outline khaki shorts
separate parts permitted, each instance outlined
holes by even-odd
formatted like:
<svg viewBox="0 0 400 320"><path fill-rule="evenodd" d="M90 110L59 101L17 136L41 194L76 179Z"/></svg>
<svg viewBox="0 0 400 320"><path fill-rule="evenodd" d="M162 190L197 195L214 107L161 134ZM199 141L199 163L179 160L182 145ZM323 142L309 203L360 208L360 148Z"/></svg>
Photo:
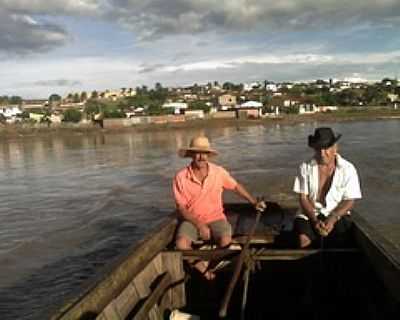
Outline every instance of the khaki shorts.
<svg viewBox="0 0 400 320"><path fill-rule="evenodd" d="M227 220L218 220L207 224L211 230L211 235L213 239L219 239L224 236L232 236L232 228L230 224ZM178 228L177 237L182 236L191 240L192 242L198 240L200 237L199 231L195 225L188 221L183 221Z"/></svg>

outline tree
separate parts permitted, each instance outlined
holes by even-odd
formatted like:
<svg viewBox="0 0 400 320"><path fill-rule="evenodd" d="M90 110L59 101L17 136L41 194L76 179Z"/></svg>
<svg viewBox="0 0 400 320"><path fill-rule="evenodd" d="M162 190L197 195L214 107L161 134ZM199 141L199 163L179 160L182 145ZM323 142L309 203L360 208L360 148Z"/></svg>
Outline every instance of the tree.
<svg viewBox="0 0 400 320"><path fill-rule="evenodd" d="M60 100L62 99L60 95L56 94L51 94L48 99L50 103L58 102L62 101Z"/></svg>
<svg viewBox="0 0 400 320"><path fill-rule="evenodd" d="M68 109L63 113L64 117L63 121L68 122L72 122L76 123L80 121L82 117L82 112L76 109Z"/></svg>
<svg viewBox="0 0 400 320"><path fill-rule="evenodd" d="M73 102L76 103L80 102L80 95L77 93L74 94Z"/></svg>
<svg viewBox="0 0 400 320"><path fill-rule="evenodd" d="M22 104L22 98L19 96L12 96L10 99L10 104L13 104L18 105Z"/></svg>
<svg viewBox="0 0 400 320"><path fill-rule="evenodd" d="M189 108L190 109L198 110L202 110L206 113L208 113L210 111L210 107L203 101L194 101L190 103Z"/></svg>
<svg viewBox="0 0 400 320"><path fill-rule="evenodd" d="M83 91L80 96L80 100L82 101L86 101L88 97L87 93L84 91Z"/></svg>
<svg viewBox="0 0 400 320"><path fill-rule="evenodd" d="M158 93L159 92L163 90L163 88L161 84L162 83L157 82L155 85L155 89Z"/></svg>
<svg viewBox="0 0 400 320"><path fill-rule="evenodd" d="M92 90L91 97L93 99L97 99L98 97L98 93L95 89L93 92Z"/></svg>

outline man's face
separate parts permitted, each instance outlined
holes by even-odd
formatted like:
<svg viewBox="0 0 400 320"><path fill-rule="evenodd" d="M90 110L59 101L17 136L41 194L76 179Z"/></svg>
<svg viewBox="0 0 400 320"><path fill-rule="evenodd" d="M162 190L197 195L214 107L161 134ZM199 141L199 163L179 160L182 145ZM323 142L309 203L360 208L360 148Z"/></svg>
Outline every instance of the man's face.
<svg viewBox="0 0 400 320"><path fill-rule="evenodd" d="M204 168L208 167L207 166L209 154L205 152L195 152L191 154L192 158L192 161L195 167L200 168L198 169Z"/></svg>
<svg viewBox="0 0 400 320"><path fill-rule="evenodd" d="M328 148L324 149L316 149L315 152L316 159L318 163L328 165L326 164L334 163L337 152L337 146L335 143L334 145Z"/></svg>

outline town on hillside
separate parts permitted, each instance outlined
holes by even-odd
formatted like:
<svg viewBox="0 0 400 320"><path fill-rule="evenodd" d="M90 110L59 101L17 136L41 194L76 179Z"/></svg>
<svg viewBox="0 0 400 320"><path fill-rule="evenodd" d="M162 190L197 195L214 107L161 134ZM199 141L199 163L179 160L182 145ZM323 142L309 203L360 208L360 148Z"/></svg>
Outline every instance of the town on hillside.
<svg viewBox="0 0 400 320"><path fill-rule="evenodd" d="M110 127L140 124L175 122L193 119L216 118L231 119L229 118L250 119L268 117L281 117L287 114L313 114L319 112L335 112L342 108L352 108L363 109L377 107L395 109L400 108L400 82L395 79L386 78L374 83L326 80L318 80L307 83L300 83L263 81L246 84L238 84L227 82L221 84L216 81L201 85L196 84L184 87L164 87L158 82L152 89L145 86L115 90L69 93L65 98L57 94L50 95L48 99L27 100L17 96L0 96L0 123L4 125L19 123L44 123L51 127L62 123L97 124Z"/></svg>

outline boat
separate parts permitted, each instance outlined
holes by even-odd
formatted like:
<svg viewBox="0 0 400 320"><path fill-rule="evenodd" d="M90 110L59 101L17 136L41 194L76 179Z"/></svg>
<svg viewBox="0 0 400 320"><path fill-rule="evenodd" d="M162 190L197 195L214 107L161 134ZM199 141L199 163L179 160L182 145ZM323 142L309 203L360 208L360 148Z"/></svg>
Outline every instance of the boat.
<svg viewBox="0 0 400 320"><path fill-rule="evenodd" d="M179 221L173 213L141 241L133 246L113 263L105 268L97 279L53 313L51 320L194 319L297 319L305 317L312 319L336 319L340 317L358 319L400 319L400 250L385 239L357 212L352 213L353 224L350 237L344 245L328 246L323 243L312 249L294 249L291 229L297 206L269 202L265 213L258 215L250 205L239 203L226 205L225 211L234 229L233 241L229 248L218 249L212 242L200 242L195 244L193 250L181 251L174 249L174 233ZM215 280L208 280L190 265L196 259L207 261L216 274Z"/></svg>

